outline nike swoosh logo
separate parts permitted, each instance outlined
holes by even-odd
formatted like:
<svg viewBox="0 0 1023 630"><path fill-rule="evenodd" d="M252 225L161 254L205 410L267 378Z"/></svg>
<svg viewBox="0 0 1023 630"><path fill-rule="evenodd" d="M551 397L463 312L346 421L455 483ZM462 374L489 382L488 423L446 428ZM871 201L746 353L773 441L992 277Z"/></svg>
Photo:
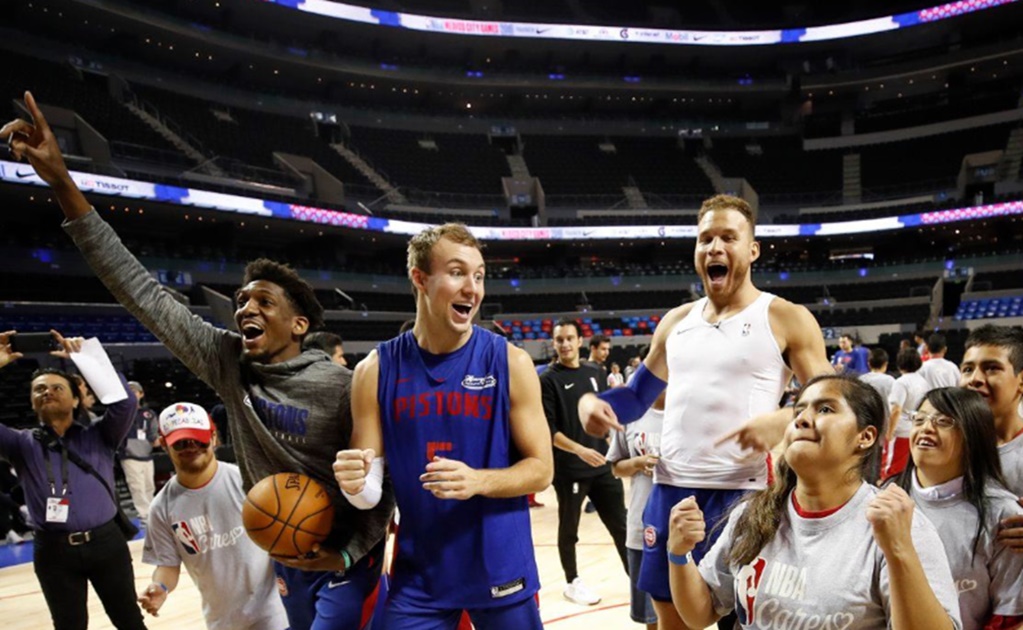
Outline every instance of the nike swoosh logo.
<svg viewBox="0 0 1023 630"><path fill-rule="evenodd" d="M18 178L25 178L35 176L36 174L34 171L30 172L24 173L20 171L16 171L15 174Z"/></svg>
<svg viewBox="0 0 1023 630"><path fill-rule="evenodd" d="M328 582L328 588L331 589L348 584L352 580L344 580L339 582L335 582L332 580Z"/></svg>
<svg viewBox="0 0 1023 630"><path fill-rule="evenodd" d="M574 387L574 383L572 384L568 384L563 387L567 390L570 389Z"/></svg>

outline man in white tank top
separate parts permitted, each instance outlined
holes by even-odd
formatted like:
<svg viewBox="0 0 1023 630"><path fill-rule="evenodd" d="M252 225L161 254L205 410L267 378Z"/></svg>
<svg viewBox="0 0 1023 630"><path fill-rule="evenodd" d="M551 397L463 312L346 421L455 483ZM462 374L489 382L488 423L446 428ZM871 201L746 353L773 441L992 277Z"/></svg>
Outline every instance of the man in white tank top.
<svg viewBox="0 0 1023 630"><path fill-rule="evenodd" d="M793 420L791 408L777 408L786 384L792 372L800 382L833 370L828 360L820 327L806 308L758 290L753 284L749 269L761 251L754 237L755 216L747 202L734 196L719 195L705 201L699 213L694 262L705 288L706 298L677 307L665 315L654 333L650 352L628 387L614 389L606 401L591 394L580 400L580 418L589 433L601 435L637 418L653 393L668 384L660 460L654 474L655 485L644 514L644 555L639 585L653 597L661 630L686 628L671 602L666 545L670 507L689 496L696 496L711 529L745 490L765 488L768 471L766 452L782 439L786 425ZM697 560L710 548L716 536L711 535L693 554Z"/></svg>

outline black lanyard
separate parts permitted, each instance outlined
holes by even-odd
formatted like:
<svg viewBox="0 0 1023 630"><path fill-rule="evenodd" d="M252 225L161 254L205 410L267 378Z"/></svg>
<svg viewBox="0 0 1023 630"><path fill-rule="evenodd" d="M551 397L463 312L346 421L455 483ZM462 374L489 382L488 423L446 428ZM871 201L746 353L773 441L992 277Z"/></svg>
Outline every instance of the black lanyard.
<svg viewBox="0 0 1023 630"><path fill-rule="evenodd" d="M54 449L59 449L61 456L61 469L62 487L61 496L66 496L68 487L68 452L59 441L54 441ZM56 487L50 455L51 451L43 446L46 470L48 482L50 486L52 496L56 496Z"/></svg>

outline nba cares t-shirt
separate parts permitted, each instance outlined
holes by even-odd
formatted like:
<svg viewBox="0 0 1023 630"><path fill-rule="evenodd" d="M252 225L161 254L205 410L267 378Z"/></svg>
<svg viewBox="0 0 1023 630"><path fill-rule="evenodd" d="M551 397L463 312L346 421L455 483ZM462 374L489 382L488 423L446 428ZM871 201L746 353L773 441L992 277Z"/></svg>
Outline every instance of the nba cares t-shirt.
<svg viewBox="0 0 1023 630"><path fill-rule="evenodd" d="M241 509L245 496L238 466L218 461L218 470L208 484L198 489L184 488L174 476L156 496L151 507L142 558L144 563L161 566L185 566L201 595L204 619L209 630L231 630L242 628L253 630L280 630L288 625L269 556L249 539L242 524ZM167 606L174 606L173 595Z"/></svg>
<svg viewBox="0 0 1023 630"><path fill-rule="evenodd" d="M721 536L699 565L700 572L711 590L716 611L723 615L735 610L740 628L762 630L803 630L828 628L834 630L882 630L887 628L891 611L888 572L884 555L874 540L872 528L865 516L868 503L879 490L864 483L850 501L836 512L821 518L805 518L796 513L791 501L786 501L786 510L774 539L766 545L752 562L742 567L730 564L728 557L733 540L736 521L748 504L742 503L733 511ZM937 598L953 620L956 630L962 628L957 595L943 546L933 525L918 511L913 514L912 538L929 583Z"/></svg>

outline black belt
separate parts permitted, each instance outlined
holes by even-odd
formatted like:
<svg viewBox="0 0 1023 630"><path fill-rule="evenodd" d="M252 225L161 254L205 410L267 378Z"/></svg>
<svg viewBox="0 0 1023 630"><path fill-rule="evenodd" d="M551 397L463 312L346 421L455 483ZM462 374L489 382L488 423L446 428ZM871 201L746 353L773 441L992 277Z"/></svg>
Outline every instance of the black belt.
<svg viewBox="0 0 1023 630"><path fill-rule="evenodd" d="M47 542L56 542L66 544L72 546L77 546L89 543L101 536L105 535L112 531L120 534L118 527L114 520L112 520L97 527L87 530L74 532L52 531L39 530L35 533L36 537Z"/></svg>

